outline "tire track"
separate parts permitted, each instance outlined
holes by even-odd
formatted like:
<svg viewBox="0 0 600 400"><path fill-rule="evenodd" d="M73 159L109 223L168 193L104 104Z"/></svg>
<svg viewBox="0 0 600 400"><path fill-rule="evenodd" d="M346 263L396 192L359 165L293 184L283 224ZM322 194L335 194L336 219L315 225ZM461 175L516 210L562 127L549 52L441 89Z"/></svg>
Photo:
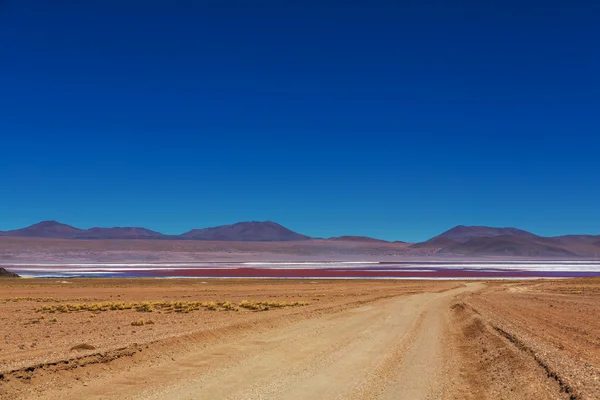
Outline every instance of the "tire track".
<svg viewBox="0 0 600 400"><path fill-rule="evenodd" d="M443 364L443 334L444 317L450 302L457 294L478 289L481 284L470 282L467 286L439 293L424 293L390 298L329 314L316 315L312 318L238 338L208 348L195 350L170 362L148 367L143 373L122 371L121 376L111 382L110 392L103 386L83 387L65 397L93 399L284 399L427 399L444 387L446 377L440 371Z"/></svg>

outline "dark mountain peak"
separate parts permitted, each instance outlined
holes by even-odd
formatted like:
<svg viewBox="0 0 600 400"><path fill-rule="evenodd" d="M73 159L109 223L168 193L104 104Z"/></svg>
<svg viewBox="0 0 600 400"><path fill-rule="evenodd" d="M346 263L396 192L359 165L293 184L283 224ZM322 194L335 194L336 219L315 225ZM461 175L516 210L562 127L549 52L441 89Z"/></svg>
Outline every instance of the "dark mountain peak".
<svg viewBox="0 0 600 400"><path fill-rule="evenodd" d="M27 228L47 228L64 227L75 228L69 225L61 223L55 220L45 220L32 225Z"/></svg>
<svg viewBox="0 0 600 400"><path fill-rule="evenodd" d="M77 235L82 230L54 220L49 220L47 221L42 221L25 228L5 232L6 235L11 236L47 237L54 238L71 238Z"/></svg>
<svg viewBox="0 0 600 400"><path fill-rule="evenodd" d="M281 225L271 221L267 220L268 221L244 221L231 224L227 225L218 226L215 228L225 227L229 227L250 226L281 226Z"/></svg>
<svg viewBox="0 0 600 400"><path fill-rule="evenodd" d="M227 227L250 227L254 228L263 227L281 228L288 229L275 222L267 220L268 221L245 221L239 222L229 225L225 225L216 227L216 228Z"/></svg>
<svg viewBox="0 0 600 400"><path fill-rule="evenodd" d="M438 239L442 238L462 242L473 238L484 237L492 237L508 235L508 236L527 237L537 237L537 236L529 232L519 229L511 227L502 227L474 226L458 225L431 239Z"/></svg>
<svg viewBox="0 0 600 400"><path fill-rule="evenodd" d="M444 249L452 249L459 244L471 242L473 240L483 238L498 238L499 240L505 237L532 240L537 240L538 236L526 231L511 227L501 227L503 228L484 226L476 226L458 225L424 242L414 244L410 247L417 248Z"/></svg>
<svg viewBox="0 0 600 400"><path fill-rule="evenodd" d="M0 268L0 278L17 278L20 276L7 270L3 268Z"/></svg>
<svg viewBox="0 0 600 400"><path fill-rule="evenodd" d="M574 257L579 254L590 253L589 239L585 240L581 237L571 238L561 237L549 238L539 236L523 230L511 227L502 228L482 226L469 226L459 225L425 242L414 244L412 248L426 248L434 250L442 254L449 254L467 256L511 256L534 257Z"/></svg>
<svg viewBox="0 0 600 400"><path fill-rule="evenodd" d="M55 220L43 220L45 221L41 221L35 224L30 225L33 226L42 226L53 225L57 225L62 224Z"/></svg>
<svg viewBox="0 0 600 400"><path fill-rule="evenodd" d="M296 233L275 222L269 221L248 221L246 222L239 222L233 224L201 229L195 229L185 233L181 237L187 239L206 240L243 241L285 241L306 240L310 239L310 237Z"/></svg>

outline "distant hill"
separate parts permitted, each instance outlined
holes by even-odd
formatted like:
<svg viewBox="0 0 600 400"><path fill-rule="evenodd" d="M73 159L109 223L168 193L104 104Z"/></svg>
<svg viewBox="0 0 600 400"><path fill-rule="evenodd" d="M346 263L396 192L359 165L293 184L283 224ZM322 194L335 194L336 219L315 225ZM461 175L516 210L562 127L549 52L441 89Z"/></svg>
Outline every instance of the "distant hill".
<svg viewBox="0 0 600 400"><path fill-rule="evenodd" d="M27 237L39 237L69 239L141 239L160 238L166 235L143 228L127 227L101 228L98 227L85 230L81 229L55 221L43 221L25 228L4 232L4 236Z"/></svg>
<svg viewBox="0 0 600 400"><path fill-rule="evenodd" d="M578 254L563 247L545 243L544 239L536 240L508 235L488 237L481 237L473 238L463 242L445 247L440 251L443 253L455 254L469 256L489 255L500 256L544 257L568 257L577 256Z"/></svg>
<svg viewBox="0 0 600 400"><path fill-rule="evenodd" d="M423 242L418 242L410 245L411 248L418 249L432 249L443 248L460 243L460 242L442 237L437 236Z"/></svg>
<svg viewBox="0 0 600 400"><path fill-rule="evenodd" d="M482 226L469 226L459 225L433 238L434 239L445 239L460 242L465 242L474 238L486 237L509 236L528 238L534 238L539 236L523 230L511 227L501 228Z"/></svg>
<svg viewBox="0 0 600 400"><path fill-rule="evenodd" d="M384 240L363 236L341 236L337 237L332 237L326 240L335 241L349 241L360 242L381 243L391 243L389 242Z"/></svg>
<svg viewBox="0 0 600 400"><path fill-rule="evenodd" d="M107 228L97 227L84 230L54 221L44 221L25 228L3 232L3 236L26 237L59 238L64 239L175 239L198 240L229 241L284 241L307 240L312 238L292 231L274 222L269 221L263 222L242 222L234 224L202 229L195 229L180 235L167 235L141 227L119 227Z"/></svg>
<svg viewBox="0 0 600 400"><path fill-rule="evenodd" d="M501 228L482 226L469 226L459 225L444 232L424 242L414 244L410 247L417 248L445 248L467 242L473 239L506 236L531 239L538 238L538 236L526 231L515 228Z"/></svg>
<svg viewBox="0 0 600 400"><path fill-rule="evenodd" d="M544 238L544 242L550 245L561 247L569 250L578 254L600 256L600 235L563 235L565 236L560 236Z"/></svg>
<svg viewBox="0 0 600 400"><path fill-rule="evenodd" d="M75 238L82 239L161 239L167 237L164 234L144 228L134 227L120 227L106 228L96 227L80 232Z"/></svg>
<svg viewBox="0 0 600 400"><path fill-rule="evenodd" d="M409 247L416 249L435 249L438 254L449 254L467 256L510 256L533 257L558 257L591 256L596 257L600 255L600 247L595 243L600 240L600 236L584 235L575 235L552 237L542 237L526 231L515 228L501 228L481 226L464 226L460 225L451 229L424 242L416 243Z"/></svg>
<svg viewBox="0 0 600 400"><path fill-rule="evenodd" d="M74 238L84 231L69 225L63 224L56 221L43 221L28 227L4 232L5 236L32 237L61 238Z"/></svg>
<svg viewBox="0 0 600 400"><path fill-rule="evenodd" d="M16 274L6 270L7 269L1 268L0 269L0 278L16 278L20 276Z"/></svg>
<svg viewBox="0 0 600 400"><path fill-rule="evenodd" d="M167 235L141 227L122 227L81 229L55 221L43 221L28 227L7 231L0 231L2 237L19 237L87 240L124 240L135 239L204 241L271 242L311 241L302 246L304 254L317 254L319 246L327 248L326 242L337 248L362 247L365 254L380 254L383 247L389 246L389 252L404 251L407 256L433 255L453 255L470 257L485 256L538 257L558 258L587 257L600 258L600 235L568 235L552 237L545 237L512 227L465 226L459 225L423 242L410 244L398 241L390 242L370 237L346 235L327 239L316 239L293 231L272 221L258 222L241 222L233 224L201 229L195 229L180 235ZM354 245L348 246L351 241Z"/></svg>
<svg viewBox="0 0 600 400"><path fill-rule="evenodd" d="M263 222L243 222L210 228L192 230L181 235L179 237L183 239L221 241L287 241L310 240L310 237L292 231L274 222L269 221Z"/></svg>

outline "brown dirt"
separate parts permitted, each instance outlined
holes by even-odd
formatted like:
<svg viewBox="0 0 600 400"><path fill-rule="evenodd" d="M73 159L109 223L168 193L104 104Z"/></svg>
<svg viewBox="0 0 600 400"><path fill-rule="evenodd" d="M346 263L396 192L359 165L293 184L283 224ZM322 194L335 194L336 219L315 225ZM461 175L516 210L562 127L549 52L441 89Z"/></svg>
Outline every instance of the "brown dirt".
<svg viewBox="0 0 600 400"><path fill-rule="evenodd" d="M56 399L60 398L123 399L265 398L424 399L594 399L599 398L600 332L600 280L502 282L250 280L122 280L99 279L59 281L57 280L0 280L0 399ZM230 301L236 304L245 299L290 302L307 301L307 306L271 308L267 311L205 309L184 313L155 309L150 313L132 310L78 311L48 314L35 311L43 306L100 302L185 301ZM144 325L131 325L143 317Z"/></svg>
<svg viewBox="0 0 600 400"><path fill-rule="evenodd" d="M231 280L83 279L59 280L51 279L20 279L0 282L0 372L5 377L0 382L0 398L34 398L42 388L46 397L53 386L64 390L63 384L71 385L80 381L75 378L85 369L85 376L107 370L114 372L137 363L171 361L171 355L183 354L218 342L234 340L239 335L269 331L277 327L350 309L382 299L419 293L444 290L461 285L453 282L440 283L409 281L391 281ZM236 304L243 300L260 301L309 302L308 306L279 308L261 312L242 309L238 311L210 311L206 309L184 313L155 310L151 312L138 312L131 310L84 311L45 313L38 311L43 306L113 302L160 301L230 301ZM153 323L133 326L141 318ZM94 349L75 348L82 344L93 345ZM153 355L140 358L139 349Z"/></svg>
<svg viewBox="0 0 600 400"><path fill-rule="evenodd" d="M485 290L465 295L454 304L453 316L456 322L453 326L454 345L459 348L465 361L454 390L464 394L463 398L469 398L465 393L473 393L475 387L479 391L470 398L539 398L600 399L600 288L600 279L576 279L574 280L536 281L512 283L489 283Z"/></svg>

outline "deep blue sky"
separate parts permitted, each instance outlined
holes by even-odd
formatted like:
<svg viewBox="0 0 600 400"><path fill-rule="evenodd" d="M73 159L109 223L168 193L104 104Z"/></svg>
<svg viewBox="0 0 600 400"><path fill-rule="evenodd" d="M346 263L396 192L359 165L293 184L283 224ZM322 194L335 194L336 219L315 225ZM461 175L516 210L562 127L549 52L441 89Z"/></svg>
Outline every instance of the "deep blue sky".
<svg viewBox="0 0 600 400"><path fill-rule="evenodd" d="M85 228L93 226L143 226L169 233L244 220L274 220L305 234L323 236L350 234L405 240L422 240L460 223L518 227L540 234L600 233L600 5L593 1L551 2L412 1L406 2L290 1L54 1L0 0L0 229L17 228L50 218Z"/></svg>

